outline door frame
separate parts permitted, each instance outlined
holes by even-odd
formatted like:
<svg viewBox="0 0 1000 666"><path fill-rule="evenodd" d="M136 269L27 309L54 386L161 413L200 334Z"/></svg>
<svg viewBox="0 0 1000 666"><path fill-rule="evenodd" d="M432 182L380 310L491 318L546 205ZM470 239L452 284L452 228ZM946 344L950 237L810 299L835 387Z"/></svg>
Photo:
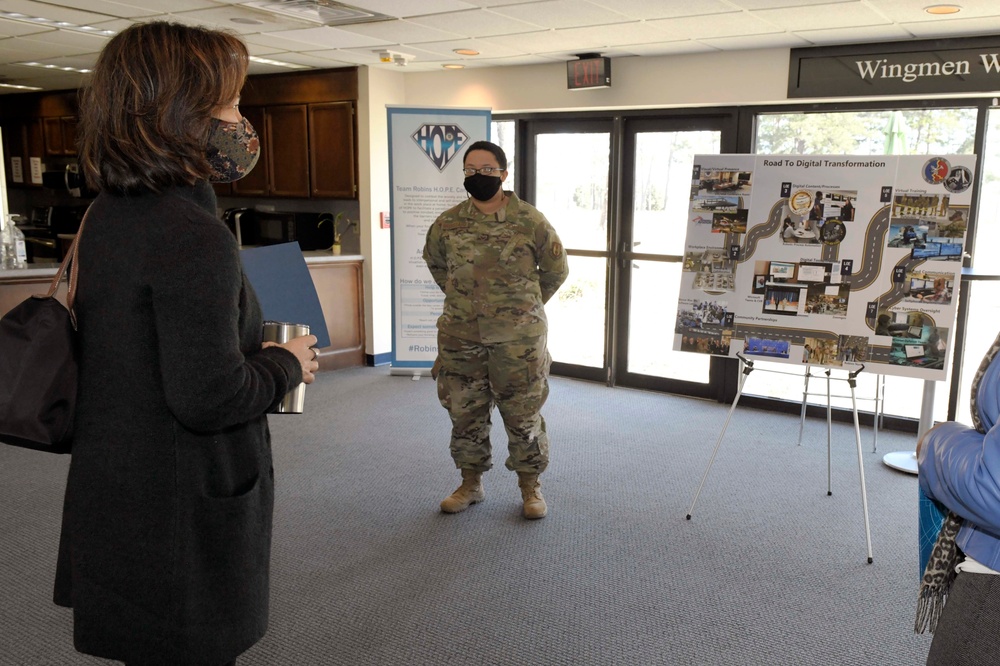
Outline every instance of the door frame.
<svg viewBox="0 0 1000 666"><path fill-rule="evenodd" d="M719 129L722 133L720 152L735 152L739 143L739 109L735 107L716 107L703 109L675 109L671 110L575 112L555 115L551 113L497 114L494 121L516 121L516 189L529 202L536 201L535 180L536 138L539 134L589 132L606 132L610 133L608 188L608 234L605 248L601 250L565 249L568 256L603 258L607 266L605 301L607 305L604 336L604 367L597 368L557 362L552 365L552 374L593 381L601 381L610 386L620 385L718 399L726 393L727 373L732 373L735 360L712 357L708 384L645 376L624 372L623 353L627 354L628 271L622 269L631 258L661 260L661 256L627 252L628 260L622 261L623 251L631 244L631 212L629 204L633 185L634 165L625 165L627 137L633 128L668 126L670 131ZM634 148L634 136L630 148Z"/></svg>

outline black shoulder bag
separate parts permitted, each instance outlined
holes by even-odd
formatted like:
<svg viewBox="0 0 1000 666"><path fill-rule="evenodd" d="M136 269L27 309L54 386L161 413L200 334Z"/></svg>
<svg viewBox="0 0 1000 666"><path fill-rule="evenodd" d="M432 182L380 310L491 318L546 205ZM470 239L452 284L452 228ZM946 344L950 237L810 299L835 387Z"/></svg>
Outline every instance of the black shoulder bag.
<svg viewBox="0 0 1000 666"><path fill-rule="evenodd" d="M85 215L71 247L53 279L47 294L30 296L0 319L0 442L20 447L56 453L69 453L77 394L77 363L76 320L73 310L78 270L77 256ZM54 297L67 267L69 267L66 307Z"/></svg>

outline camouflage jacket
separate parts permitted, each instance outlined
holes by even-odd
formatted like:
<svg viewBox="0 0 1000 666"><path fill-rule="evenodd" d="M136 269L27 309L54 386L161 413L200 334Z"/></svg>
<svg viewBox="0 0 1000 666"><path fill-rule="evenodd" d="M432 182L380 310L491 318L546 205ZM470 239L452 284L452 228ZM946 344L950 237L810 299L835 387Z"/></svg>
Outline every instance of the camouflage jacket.
<svg viewBox="0 0 1000 666"><path fill-rule="evenodd" d="M428 230L423 256L435 281L445 294L443 312L438 321L438 330L462 339L486 342L503 342L545 334L548 329L544 306L568 276L568 265L565 251L555 230L541 213L508 191L508 203L495 214L484 215L468 200L450 209L438 217Z"/></svg>

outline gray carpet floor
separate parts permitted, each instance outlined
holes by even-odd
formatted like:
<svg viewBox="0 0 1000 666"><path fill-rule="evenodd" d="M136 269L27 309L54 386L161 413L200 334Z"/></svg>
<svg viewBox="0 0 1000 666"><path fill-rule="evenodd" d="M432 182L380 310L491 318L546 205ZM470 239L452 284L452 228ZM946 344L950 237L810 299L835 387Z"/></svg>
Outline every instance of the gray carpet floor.
<svg viewBox="0 0 1000 666"><path fill-rule="evenodd" d="M430 380L391 376L386 368L360 368L322 374L306 393L306 414L271 416L277 481L271 622L267 636L240 659L240 666L493 665L922 665L931 639L912 633L917 582L916 478L883 466L883 453L914 448L913 435L880 432L878 453L871 453L871 430L862 433L875 563L867 561L853 428L835 423L833 431L833 496L827 496L826 422L808 420L802 446L798 446L798 418L738 407L690 522L684 519L729 409L717 403L556 378L544 412L552 441L552 464L541 480L551 513L544 521L523 521L515 475L502 467L507 441L497 415L493 429L496 466L484 477L488 499L459 515L441 515L437 505L460 481L447 452L449 422ZM71 613L50 603L61 501L68 459L0 445L0 666L109 664L72 651Z"/></svg>

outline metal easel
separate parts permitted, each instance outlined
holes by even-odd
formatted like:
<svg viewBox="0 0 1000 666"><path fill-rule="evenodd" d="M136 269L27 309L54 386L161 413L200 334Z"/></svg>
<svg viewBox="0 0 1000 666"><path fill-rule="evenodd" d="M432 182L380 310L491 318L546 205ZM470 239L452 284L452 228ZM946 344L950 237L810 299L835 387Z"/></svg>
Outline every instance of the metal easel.
<svg viewBox="0 0 1000 666"><path fill-rule="evenodd" d="M798 440L798 446L802 443L807 406L808 396L827 395L827 413L828 421L831 421L831 397L845 398L854 396L836 395L831 396L830 389L830 369L825 370L827 378L827 390L826 394L814 393L809 393L809 382L811 377L816 376L811 373L812 366L807 366L804 378L804 385L800 416L800 426ZM885 375L875 374L875 397L858 397L857 400L865 400L874 401L874 414L873 453L877 452L878 431L883 422L884 410Z"/></svg>
<svg viewBox="0 0 1000 666"><path fill-rule="evenodd" d="M849 374L847 378L832 378L839 381L846 381L850 386L861 491L861 495L867 546L867 561L870 565L873 560L870 526L860 433L860 428L855 394L856 378L864 369L863 364L859 369ZM685 519L690 520L696 503L707 478L733 414L739 402L746 379L754 369L752 362L737 352L736 357L741 361L742 369L738 389L709 461ZM828 456L828 496L832 495L832 457L831 453L832 423L829 410L828 412ZM779 374L790 374L765 369L764 372L779 372ZM827 370L829 393L829 370Z"/></svg>

